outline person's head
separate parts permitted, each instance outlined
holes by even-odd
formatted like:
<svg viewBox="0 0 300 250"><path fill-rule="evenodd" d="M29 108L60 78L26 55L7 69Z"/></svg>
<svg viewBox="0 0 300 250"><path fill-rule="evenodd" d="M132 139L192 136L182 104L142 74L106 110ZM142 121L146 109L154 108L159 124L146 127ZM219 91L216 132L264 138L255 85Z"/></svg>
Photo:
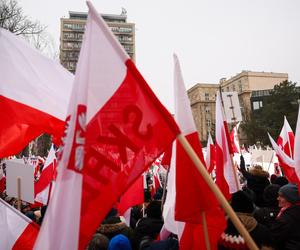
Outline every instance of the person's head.
<svg viewBox="0 0 300 250"><path fill-rule="evenodd" d="M104 235L99 233L95 233L91 241L89 243L87 250L107 250L109 243L109 239Z"/></svg>
<svg viewBox="0 0 300 250"><path fill-rule="evenodd" d="M145 211L147 215L147 217L151 218L160 219L161 219L162 214L161 209L161 201L155 200L153 201L151 201L147 207Z"/></svg>
<svg viewBox="0 0 300 250"><path fill-rule="evenodd" d="M254 210L254 205L251 199L247 193L243 191L239 190L241 191L235 192L236 193L232 194L231 205L233 209L235 212L246 213L252 213Z"/></svg>
<svg viewBox="0 0 300 250"><path fill-rule="evenodd" d="M255 165L251 167L249 171L249 173L255 176L266 177L264 178L269 178L269 174L268 172L263 170L262 166L259 165Z"/></svg>
<svg viewBox="0 0 300 250"><path fill-rule="evenodd" d="M125 236L121 234L119 234L111 238L111 239L108 246L108 250L132 250L132 248L129 239Z"/></svg>
<svg viewBox="0 0 300 250"><path fill-rule="evenodd" d="M275 181L277 178L276 174L272 174L270 177L270 182L273 184L275 184Z"/></svg>
<svg viewBox="0 0 300 250"><path fill-rule="evenodd" d="M264 190L263 195L263 199L265 203L266 206L275 207L279 206L278 205L278 192L280 188L280 186L276 184L269 184Z"/></svg>
<svg viewBox="0 0 300 250"><path fill-rule="evenodd" d="M277 177L274 181L274 185L275 184L281 185L279 186L281 187L289 183L286 177L282 176Z"/></svg>
<svg viewBox="0 0 300 250"><path fill-rule="evenodd" d="M278 199L279 207L287 207L289 206L300 202L300 198L297 185L295 184L290 183L285 185L280 188L278 194L279 194Z"/></svg>

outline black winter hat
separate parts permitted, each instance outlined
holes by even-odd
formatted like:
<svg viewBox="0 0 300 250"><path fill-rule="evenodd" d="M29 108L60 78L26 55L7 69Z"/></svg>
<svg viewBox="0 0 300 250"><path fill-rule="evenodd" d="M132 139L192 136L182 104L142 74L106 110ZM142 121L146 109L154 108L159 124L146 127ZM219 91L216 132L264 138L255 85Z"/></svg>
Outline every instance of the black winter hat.
<svg viewBox="0 0 300 250"><path fill-rule="evenodd" d="M278 204L278 199L277 201L278 193L278 192L281 186L277 184L270 184L264 189L263 198L266 205L272 205L277 206Z"/></svg>
<svg viewBox="0 0 300 250"><path fill-rule="evenodd" d="M231 204L232 207L235 212L247 213L251 213L254 211L254 207L253 203L251 199L247 193L243 191L238 191L232 195Z"/></svg>
<svg viewBox="0 0 300 250"><path fill-rule="evenodd" d="M297 185L295 184L289 183L289 184L282 186L279 190L279 194L284 197L287 201L294 204L295 203L300 202L300 198Z"/></svg>

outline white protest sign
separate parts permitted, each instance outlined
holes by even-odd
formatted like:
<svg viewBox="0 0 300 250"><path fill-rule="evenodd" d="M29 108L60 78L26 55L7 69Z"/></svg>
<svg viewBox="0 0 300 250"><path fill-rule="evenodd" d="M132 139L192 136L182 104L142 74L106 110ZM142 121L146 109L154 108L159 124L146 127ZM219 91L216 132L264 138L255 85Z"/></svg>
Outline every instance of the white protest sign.
<svg viewBox="0 0 300 250"><path fill-rule="evenodd" d="M26 165L20 161L10 160L11 161L6 161L6 187L7 195L9 196L18 198L18 178L20 178L21 182L20 191L21 189L20 196L21 200L26 201L32 203L34 203L34 167L30 165Z"/></svg>
<svg viewBox="0 0 300 250"><path fill-rule="evenodd" d="M238 123L236 122L242 121L242 117L241 110L238 97L238 93L236 92L222 92L222 97L224 108L225 115L226 117L226 121L229 123Z"/></svg>

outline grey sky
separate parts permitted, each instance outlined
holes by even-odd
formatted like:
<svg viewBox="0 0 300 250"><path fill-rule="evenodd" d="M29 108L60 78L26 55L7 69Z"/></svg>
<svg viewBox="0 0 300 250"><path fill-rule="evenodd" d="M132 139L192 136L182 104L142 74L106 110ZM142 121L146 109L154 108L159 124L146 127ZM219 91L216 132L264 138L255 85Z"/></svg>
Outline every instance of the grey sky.
<svg viewBox="0 0 300 250"><path fill-rule="evenodd" d="M187 89L198 83L218 83L220 78L224 77L229 78L244 70L288 73L291 81L300 83L300 0L190 0L186 1L172 0L154 0L150 1L136 0L93 0L93 4L100 13L115 14L120 14L123 6L127 11L128 21L136 23L136 56L137 66L160 100L173 112L173 61L172 56L174 52L178 55ZM48 26L48 31L53 37L57 47L59 47L60 18L68 15L68 11L88 11L84 0L51 0L47 1L29 0L18 0L19 4L27 15Z"/></svg>

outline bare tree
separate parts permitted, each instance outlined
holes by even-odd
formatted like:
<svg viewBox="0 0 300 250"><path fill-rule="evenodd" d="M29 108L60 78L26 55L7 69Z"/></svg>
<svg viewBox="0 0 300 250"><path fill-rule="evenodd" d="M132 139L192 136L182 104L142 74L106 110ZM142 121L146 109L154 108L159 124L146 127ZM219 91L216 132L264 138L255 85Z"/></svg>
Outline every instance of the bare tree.
<svg viewBox="0 0 300 250"><path fill-rule="evenodd" d="M32 21L28 16L24 15L22 8L18 6L18 4L16 0L0 0L0 27L1 27L10 31L16 34L16 35L20 35L27 36L40 34L45 30L46 26L45 26L39 23L41 22L36 21Z"/></svg>
<svg viewBox="0 0 300 250"><path fill-rule="evenodd" d="M18 4L17 0L0 0L0 27L4 28L17 35L21 35L33 46L41 52L47 56L53 59L57 59L58 53L55 48L55 44L50 34L46 32L46 26L41 24L39 21L32 21L29 17L25 15L22 8ZM44 134L39 137L35 139L35 142L33 148L33 153L44 156L50 147L51 141L50 135ZM29 147L27 146L20 154L19 156L25 155L29 156Z"/></svg>

